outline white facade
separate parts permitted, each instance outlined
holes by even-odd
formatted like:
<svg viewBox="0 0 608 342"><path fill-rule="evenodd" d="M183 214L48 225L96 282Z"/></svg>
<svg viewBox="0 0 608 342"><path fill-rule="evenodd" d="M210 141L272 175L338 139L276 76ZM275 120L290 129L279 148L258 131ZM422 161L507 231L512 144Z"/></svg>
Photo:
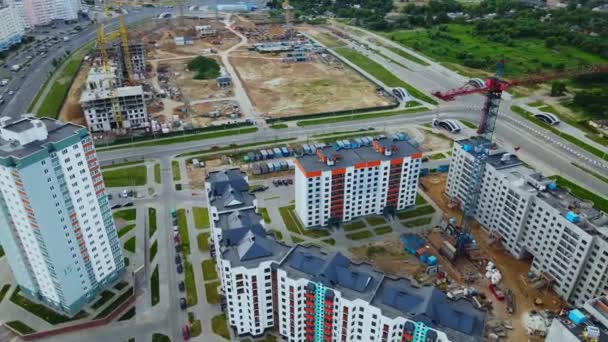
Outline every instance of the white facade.
<svg viewBox="0 0 608 342"><path fill-rule="evenodd" d="M357 148L334 151L330 148L317 150L317 155L307 155L296 159L295 184L296 211L305 227L327 226L333 220L344 222L361 216L372 215L381 215L387 207L400 210L414 205L422 155L406 141L373 140L372 146L362 146Z"/></svg>
<svg viewBox="0 0 608 342"><path fill-rule="evenodd" d="M25 33L25 27L19 9L14 6L7 6L5 7L0 7L0 18L3 18L0 22L0 51L7 50L11 46L20 43Z"/></svg>
<svg viewBox="0 0 608 342"><path fill-rule="evenodd" d="M76 313L104 287L118 277L124 268L120 246L105 193L105 189L92 141L84 128L48 119L38 120L25 119L4 126L0 130L1 139L14 141L10 146L16 149L9 154L0 155L0 240L7 253L8 261L19 284L26 295L42 301L55 309L71 314ZM49 141L58 150L47 150ZM15 139L15 133L20 134L22 139ZM11 158L16 158L20 161L16 165Z"/></svg>
<svg viewBox="0 0 608 342"><path fill-rule="evenodd" d="M87 79L86 86L81 95L80 103L83 110L85 119L90 130L95 132L102 131L110 131L116 128L116 120L114 104L112 99L116 97L122 118L122 128L129 129L148 128L148 115L143 88L142 86L136 86L120 87L116 75L116 68L112 67L107 71L102 68L94 67L90 72Z"/></svg>
<svg viewBox="0 0 608 342"><path fill-rule="evenodd" d="M574 305L581 305L590 299L602 295L608 288L608 236L606 232L608 219L605 214L592 208L590 204L584 203L570 194L566 190L556 187L553 181L525 166L514 156L495 150L493 155L488 158L484 171L479 201L475 213L475 217L485 231L499 237L504 247L517 258L532 258L531 271L544 277L553 284L553 290ZM475 156L464 149L464 145L475 145L474 141L466 140L455 143L445 194L463 205L472 188L471 177Z"/></svg>
<svg viewBox="0 0 608 342"><path fill-rule="evenodd" d="M7 4L11 5L11 4L19 8L28 27L40 26L49 24L54 20L77 20L79 11L81 10L81 4L79 0L7 0Z"/></svg>

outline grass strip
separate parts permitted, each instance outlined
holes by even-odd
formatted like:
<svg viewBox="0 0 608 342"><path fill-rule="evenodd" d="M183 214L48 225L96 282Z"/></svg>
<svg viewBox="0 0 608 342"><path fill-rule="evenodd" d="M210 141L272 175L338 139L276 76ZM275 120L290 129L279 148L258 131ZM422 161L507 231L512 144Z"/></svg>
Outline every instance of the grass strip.
<svg viewBox="0 0 608 342"><path fill-rule="evenodd" d="M124 249L132 253L135 253L136 243L136 238L137 237L133 236L126 241L124 245Z"/></svg>
<svg viewBox="0 0 608 342"><path fill-rule="evenodd" d="M369 225L374 226L385 224L386 224L386 221L384 217L382 216L370 216L366 218L366 222L367 221Z"/></svg>
<svg viewBox="0 0 608 342"><path fill-rule="evenodd" d="M188 231L186 213L185 209L177 209L177 216L179 235L181 243L182 251L184 255L189 255L191 251L190 250L190 243Z"/></svg>
<svg viewBox="0 0 608 342"><path fill-rule="evenodd" d="M201 252L204 252L209 251L209 241L210 233L208 232L204 232L197 235L197 241L198 247Z"/></svg>
<svg viewBox="0 0 608 342"><path fill-rule="evenodd" d="M144 164L140 166L137 166L128 168L116 169L109 170L102 172L104 182L107 187L114 187L137 186L146 185L147 181L147 168Z"/></svg>
<svg viewBox="0 0 608 342"><path fill-rule="evenodd" d="M6 295L6 294L11 287L11 284L4 284L2 288L0 290L0 302L2 302L2 301Z"/></svg>
<svg viewBox="0 0 608 342"><path fill-rule="evenodd" d="M133 224L131 224L121 228L118 232L118 236L119 238L125 235L131 231L137 225Z"/></svg>
<svg viewBox="0 0 608 342"><path fill-rule="evenodd" d="M428 203L424 197L418 193L416 195L415 205L418 206L423 205Z"/></svg>
<svg viewBox="0 0 608 342"><path fill-rule="evenodd" d="M424 66L428 66L431 65L427 62L403 50L399 48L386 46L390 50L394 53L413 62L417 63Z"/></svg>
<svg viewBox="0 0 608 342"><path fill-rule="evenodd" d="M154 259L158 251L158 242L156 239L152 244L150 248L150 252L149 257L151 263Z"/></svg>
<svg viewBox="0 0 608 342"><path fill-rule="evenodd" d="M263 218L265 223L268 224L272 223L271 222L271 221L267 208L258 208L258 210L260 214Z"/></svg>
<svg viewBox="0 0 608 342"><path fill-rule="evenodd" d="M376 112L360 114L342 114L320 119L298 121L296 126L308 126L324 124L328 124L347 121L363 120L400 115L405 114L409 114L422 112L429 110L425 107L421 107L415 108L395 111L380 112Z"/></svg>
<svg viewBox="0 0 608 342"><path fill-rule="evenodd" d="M435 210L431 205L427 205L425 206L417 207L416 209L412 210L402 211L397 213L397 217L400 219L407 219L420 216L427 215L431 214L435 212Z"/></svg>
<svg viewBox="0 0 608 342"><path fill-rule="evenodd" d="M206 259L208 260L203 260L201 264L202 265L202 269L203 275L204 280L214 280L218 279L218 276L216 268L216 261L213 259Z"/></svg>
<svg viewBox="0 0 608 342"><path fill-rule="evenodd" d="M151 237L153 236L157 229L157 222L156 209L154 208L148 208L149 224L149 237Z"/></svg>
<svg viewBox="0 0 608 342"><path fill-rule="evenodd" d="M154 139L154 140L144 142L123 144L104 148L99 148L98 151L104 151L113 150L136 147L147 147L183 143L229 136L253 133L258 131L257 126L237 129L221 130L212 132L195 134L185 135L178 137Z"/></svg>
<svg viewBox="0 0 608 342"><path fill-rule="evenodd" d="M574 196L580 199L585 200L592 202L595 208L604 212L608 214L608 199L598 195L576 184L565 178L558 175L548 177L551 179L555 180L556 184L560 187L568 189Z"/></svg>
<svg viewBox="0 0 608 342"><path fill-rule="evenodd" d="M540 121L534 118L533 114L520 107L516 106L512 106L510 109L521 117L555 134L573 144L598 157L603 160L608 160L607 154L600 150L592 146L587 144L571 135L565 133L550 125Z"/></svg>
<svg viewBox="0 0 608 342"><path fill-rule="evenodd" d="M180 169L179 162L174 160L171 164L172 168L173 181L180 181L181 179L181 174Z"/></svg>
<svg viewBox="0 0 608 342"><path fill-rule="evenodd" d="M357 221L354 221L344 225L343 226L344 231L351 231L359 229L365 228L366 226L364 222L360 220L355 220Z"/></svg>
<svg viewBox="0 0 608 342"><path fill-rule="evenodd" d="M114 293L110 291L104 290L100 295L100 299L99 299L91 305L92 309L96 310L100 308L105 304L112 298L114 297Z"/></svg>
<svg viewBox="0 0 608 342"><path fill-rule="evenodd" d="M205 283L205 289L206 299L208 303L214 305L219 304L219 296L218 291L217 289L219 285L219 281L212 281L214 282Z"/></svg>
<svg viewBox="0 0 608 342"><path fill-rule="evenodd" d="M102 166L101 169L103 170L121 167L135 165L144 163L144 160L140 160L136 161L132 161L114 164Z"/></svg>
<svg viewBox="0 0 608 342"><path fill-rule="evenodd" d="M156 163L154 166L154 177L155 181L157 184L161 184L162 180L161 175L161 168L159 163Z"/></svg>
<svg viewBox="0 0 608 342"><path fill-rule="evenodd" d="M122 304L131 296L133 295L133 287L130 287L127 291L122 294L115 300L97 315L96 315L94 319L97 319L105 317L111 313Z"/></svg>
<svg viewBox="0 0 608 342"><path fill-rule="evenodd" d="M130 319L134 317L136 312L136 308L135 307L131 307L128 311L119 318L118 321L125 321Z"/></svg>
<svg viewBox="0 0 608 342"><path fill-rule="evenodd" d="M299 221L294 219L291 214L291 210L296 208L293 204L289 206L281 207L279 208L279 212L284 223L287 229L291 232L301 234L303 229L300 224Z"/></svg>
<svg viewBox="0 0 608 342"><path fill-rule="evenodd" d="M196 286L194 276L193 267L190 261L184 261L184 279L185 283L186 295L187 307L192 307L198 303L198 298Z"/></svg>
<svg viewBox="0 0 608 342"><path fill-rule="evenodd" d="M20 294L20 288L16 287L10 298L10 301L36 316L44 320L53 325L59 324L71 321L85 317L86 313L82 312L78 314L72 318L66 316L58 313L42 304L38 304L29 300L29 299Z"/></svg>
<svg viewBox="0 0 608 342"><path fill-rule="evenodd" d="M150 279L151 287L151 305L154 306L159 303L160 299L159 288L159 268L157 264L152 274Z"/></svg>
<svg viewBox="0 0 608 342"><path fill-rule="evenodd" d="M221 147L216 146L209 149L195 151L181 154L176 157L185 157L196 156L207 153L226 151L226 150L241 149L245 148L258 146L263 145L269 145L284 142L296 140L296 138L285 138L283 139L278 139L270 141L257 142L239 145L233 144L229 146Z"/></svg>
<svg viewBox="0 0 608 342"><path fill-rule="evenodd" d="M411 227L417 227L427 225L431 223L432 221L432 217L422 217L424 218L419 218L403 222L404 225Z"/></svg>
<svg viewBox="0 0 608 342"><path fill-rule="evenodd" d="M194 222L195 226L196 229L200 229L209 228L210 226L209 218L208 209L203 207L193 207Z"/></svg>
<svg viewBox="0 0 608 342"><path fill-rule="evenodd" d="M270 232L275 236L276 240L280 241L283 240L283 236L282 232L275 229L271 229Z"/></svg>
<svg viewBox="0 0 608 342"><path fill-rule="evenodd" d="M361 240L366 239L372 237L373 234L371 232L367 230L362 230L364 231L354 232L356 233L346 234L346 236L347 238L353 240Z"/></svg>
<svg viewBox="0 0 608 342"><path fill-rule="evenodd" d="M387 234L392 232L394 230L389 226L387 225L379 227L375 228L374 229L374 234L378 236L378 235L382 235Z"/></svg>
<svg viewBox="0 0 608 342"><path fill-rule="evenodd" d="M152 342L171 342L171 339L167 336L163 334L159 333L154 333L152 336Z"/></svg>
<svg viewBox="0 0 608 342"><path fill-rule="evenodd" d="M388 87L401 87L406 89L410 95L425 102L437 105L437 102L429 96L420 91L397 77L381 65L364 55L356 51L349 48L336 48L335 51L339 54L383 83Z"/></svg>
<svg viewBox="0 0 608 342"><path fill-rule="evenodd" d="M230 335L225 314L221 314L216 316L212 317L212 330L215 334L220 336L228 340L230 339Z"/></svg>
<svg viewBox="0 0 608 342"><path fill-rule="evenodd" d="M336 244L336 240L332 238L330 238L321 240L323 242L329 245L334 246Z"/></svg>
<svg viewBox="0 0 608 342"><path fill-rule="evenodd" d="M278 124L273 124L269 126L272 129L283 129L288 128L288 125L286 124L276 123Z"/></svg>
<svg viewBox="0 0 608 342"><path fill-rule="evenodd" d="M113 213L113 218L116 219L121 219L127 221L132 221L136 219L136 210L137 209L133 208L131 209L121 210Z"/></svg>
<svg viewBox="0 0 608 342"><path fill-rule="evenodd" d="M15 321L10 321L6 323L5 324L19 333L23 335L31 334L37 331L24 323L22 321L14 320Z"/></svg>

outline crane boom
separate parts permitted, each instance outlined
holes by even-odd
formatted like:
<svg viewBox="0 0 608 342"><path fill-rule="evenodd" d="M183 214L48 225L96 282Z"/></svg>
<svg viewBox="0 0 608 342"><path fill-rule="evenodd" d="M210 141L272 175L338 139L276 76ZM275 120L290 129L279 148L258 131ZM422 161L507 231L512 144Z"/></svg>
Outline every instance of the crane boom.
<svg viewBox="0 0 608 342"><path fill-rule="evenodd" d="M127 31L123 15L121 14L119 17L119 30L122 46L124 63L126 68L129 81L132 82L134 81L134 77L132 61L129 44Z"/></svg>

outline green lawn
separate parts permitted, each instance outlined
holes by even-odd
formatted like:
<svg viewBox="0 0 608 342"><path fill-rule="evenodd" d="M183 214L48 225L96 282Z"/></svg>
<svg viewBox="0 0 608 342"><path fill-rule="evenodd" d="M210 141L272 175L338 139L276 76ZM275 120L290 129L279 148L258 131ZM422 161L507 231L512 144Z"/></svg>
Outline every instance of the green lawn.
<svg viewBox="0 0 608 342"><path fill-rule="evenodd" d="M129 285L129 283L125 281L122 281L118 283L113 288L119 291L120 291Z"/></svg>
<svg viewBox="0 0 608 342"><path fill-rule="evenodd" d="M416 209L412 210L402 211L397 213L397 217L400 219L406 219L415 217L420 216L427 215L431 214L435 212L435 210L431 205L427 205L425 206L417 207Z"/></svg>
<svg viewBox="0 0 608 342"><path fill-rule="evenodd" d="M317 33L311 36L316 40L317 40L323 45L329 48L333 48L343 46L346 44L344 43L330 35L325 33Z"/></svg>
<svg viewBox="0 0 608 342"><path fill-rule="evenodd" d="M166 145L196 141L243 134L247 134L257 132L258 128L256 127L248 127L244 128L241 128L225 130L221 130L210 132L196 134L192 134L169 138L156 139L154 140L136 143L131 143L112 146L105 148L99 148L98 151L103 151L121 149L136 147L151 147L161 145Z"/></svg>
<svg viewBox="0 0 608 342"><path fill-rule="evenodd" d="M306 126L328 124L347 121L364 120L371 119L394 116L398 115L418 113L423 112L429 110L425 107L420 107L418 108L414 108L402 110L381 112L376 112L360 114L343 114L331 116L325 118L300 121L297 122L297 126Z"/></svg>
<svg viewBox="0 0 608 342"><path fill-rule="evenodd" d="M474 24L448 24L445 32L441 31L431 36L427 30L396 31L383 34L388 38L401 44L419 51L428 56L441 62L470 66L477 66L467 61L478 60L483 61L481 69L494 73L496 61L503 59L507 60L505 72L506 77L521 76L539 70L555 69L562 64L566 69L577 68L583 64L600 64L605 62L602 58L585 52L574 47L562 46L547 47L541 39L513 39L510 44L492 41L481 35L477 35L473 31Z"/></svg>
<svg viewBox="0 0 608 342"><path fill-rule="evenodd" d="M281 240L283 240L283 236L282 232L275 229L271 229L270 232L274 235L276 239L280 241Z"/></svg>
<svg viewBox="0 0 608 342"><path fill-rule="evenodd" d="M427 204L427 202L425 198L421 195L418 192L416 195L415 205L418 206L422 205Z"/></svg>
<svg viewBox="0 0 608 342"><path fill-rule="evenodd" d="M332 246L335 245L336 241L336 240L332 238L330 238L321 240L323 242Z"/></svg>
<svg viewBox="0 0 608 342"><path fill-rule="evenodd" d="M151 263L153 261L158 251L158 241L156 240L155 239L150 248L149 258Z"/></svg>
<svg viewBox="0 0 608 342"><path fill-rule="evenodd" d="M23 335L31 334L32 333L36 332L36 330L34 329L22 322L17 320L13 320L15 321L11 321L4 323L8 326Z"/></svg>
<svg viewBox="0 0 608 342"><path fill-rule="evenodd" d="M213 259L202 260L202 268L203 276L204 280L214 280L218 279L218 276L216 268L216 261Z"/></svg>
<svg viewBox="0 0 608 342"><path fill-rule="evenodd" d="M429 160L440 160L446 158L446 156L442 153L438 153L434 154L425 156L429 158Z"/></svg>
<svg viewBox="0 0 608 342"><path fill-rule="evenodd" d="M157 222L156 209L154 208L148 208L149 224L149 237L152 237L156 231L157 229Z"/></svg>
<svg viewBox="0 0 608 342"><path fill-rule="evenodd" d="M477 129L478 127L478 125L469 121L464 120L460 120L461 123L469 128L473 129Z"/></svg>
<svg viewBox="0 0 608 342"><path fill-rule="evenodd" d="M136 160L138 161L134 161L119 163L102 166L101 169L103 170L120 167L135 165L144 163L144 160Z"/></svg>
<svg viewBox="0 0 608 342"><path fill-rule="evenodd" d="M205 283L205 289L206 299L208 303L214 305L219 304L219 296L218 291L217 289L220 283L219 281L212 281L214 282Z"/></svg>
<svg viewBox="0 0 608 342"><path fill-rule="evenodd" d="M364 222L361 220L357 220L343 225L344 232L345 231L351 231L359 229L366 227L365 222Z"/></svg>
<svg viewBox="0 0 608 342"><path fill-rule="evenodd" d="M212 329L214 333L220 336L226 338L224 339L229 340L230 338L227 322L225 314L221 314L221 315L214 316L212 319Z"/></svg>
<svg viewBox="0 0 608 342"><path fill-rule="evenodd" d="M388 225L379 227L373 229L376 236L377 235L381 235L390 233L394 230L389 226Z"/></svg>
<svg viewBox="0 0 608 342"><path fill-rule="evenodd" d="M286 124L276 123L278 124L273 124L269 126L270 128L275 129L283 129L288 128L288 125Z"/></svg>
<svg viewBox="0 0 608 342"><path fill-rule="evenodd" d="M292 214L292 210L296 208L295 207L294 205L289 206L280 207L279 210L282 219L288 230L295 233L302 233L303 228L298 220L293 217Z"/></svg>
<svg viewBox="0 0 608 342"><path fill-rule="evenodd" d="M129 224L119 230L117 234L118 234L118 237L121 237L125 235L133 229L137 225L133 224Z"/></svg>
<svg viewBox="0 0 608 342"><path fill-rule="evenodd" d="M298 237L299 236L291 235L292 240L294 244L296 244L304 242L305 240Z"/></svg>
<svg viewBox="0 0 608 342"><path fill-rule="evenodd" d="M195 226L196 229L200 229L209 228L210 226L209 218L208 209L203 207L193 207L194 222Z"/></svg>
<svg viewBox="0 0 608 342"><path fill-rule="evenodd" d="M171 339L167 336L163 334L159 333L154 333L152 337L152 342L171 342Z"/></svg>
<svg viewBox="0 0 608 342"><path fill-rule="evenodd" d="M296 138L286 138L282 139L278 139L267 141L250 143L241 145L233 144L223 147L219 147L215 146L208 149L191 152L181 154L176 157L181 157L198 156L203 154L210 153L225 151L230 150L240 149L258 146L263 145L272 145L280 143L289 141L296 140Z"/></svg>
<svg viewBox="0 0 608 342"><path fill-rule="evenodd" d="M135 253L136 243L136 237L134 236L130 238L124 243L124 249L132 253Z"/></svg>
<svg viewBox="0 0 608 342"><path fill-rule="evenodd" d="M114 297L114 293L110 291L106 290L105 290L100 294L100 298L91 305L91 308L96 310L100 308L105 304L112 298Z"/></svg>
<svg viewBox="0 0 608 342"><path fill-rule="evenodd" d="M161 168L159 163L156 163L154 166L154 177L155 181L157 184L161 184L162 180L161 173Z"/></svg>
<svg viewBox="0 0 608 342"><path fill-rule="evenodd" d="M54 311L41 304L34 303L25 297L20 294L20 288L16 287L11 296L10 301L51 324L54 325L71 321L79 318L83 318L87 314L77 314L75 318L70 318Z"/></svg>
<svg viewBox="0 0 608 342"><path fill-rule="evenodd" d="M106 186L109 187L117 187L136 186L147 185L147 168L144 164L139 166L136 166L127 168L107 170L102 172L102 176Z"/></svg>
<svg viewBox="0 0 608 342"><path fill-rule="evenodd" d="M516 106L512 106L511 110L523 118L539 126L548 130L562 138L596 156L604 160L608 160L608 156L602 151L590 145L589 145L573 136L562 132L556 128L552 126L542 122L533 117L531 113L520 107Z"/></svg>
<svg viewBox="0 0 608 342"><path fill-rule="evenodd" d="M133 295L133 288L131 287L117 298L109 305L97 315L96 314L95 319L97 319L105 317L111 313L122 304L130 297Z"/></svg>
<svg viewBox="0 0 608 342"><path fill-rule="evenodd" d="M177 216L178 226L180 238L182 248L182 252L185 256L190 254L190 244L188 230L187 226L186 209L177 209Z"/></svg>
<svg viewBox="0 0 608 342"><path fill-rule="evenodd" d="M407 227L417 227L427 225L431 223L432 221L432 217L421 217L423 218L419 218L403 222L403 224Z"/></svg>
<svg viewBox="0 0 608 342"><path fill-rule="evenodd" d="M258 208L259 214L263 217L264 221L266 224L270 224L271 222L270 216L269 216L267 208Z"/></svg>
<svg viewBox="0 0 608 342"><path fill-rule="evenodd" d="M11 284L4 284L0 290L0 302L2 302L2 301L11 287Z"/></svg>
<svg viewBox="0 0 608 342"><path fill-rule="evenodd" d="M397 77L381 65L364 55L356 51L349 48L336 48L335 51L347 59L351 62L367 72L383 83L388 87L403 87L413 96L423 101L433 104L438 104L435 100Z"/></svg>
<svg viewBox="0 0 608 342"><path fill-rule="evenodd" d="M181 179L181 175L179 162L174 160L174 161L171 162L172 170L173 181L180 181Z"/></svg>
<svg viewBox="0 0 608 342"><path fill-rule="evenodd" d="M151 293L150 291L151 299L151 305L154 306L160 301L159 286L159 273L158 266L157 264L154 270L150 279L150 283Z"/></svg>
<svg viewBox="0 0 608 342"><path fill-rule="evenodd" d="M208 232L204 232L197 235L197 241L198 247L201 252L204 252L209 251L209 241L210 233Z"/></svg>
<svg viewBox="0 0 608 342"><path fill-rule="evenodd" d="M133 208L131 209L127 209L118 211L113 213L113 218L116 219L121 219L127 221L132 221L136 219L136 210L137 209Z"/></svg>
<svg viewBox="0 0 608 342"><path fill-rule="evenodd" d="M366 218L366 221L372 226L380 225L382 224L386 224L386 221L384 217L382 216L370 216Z"/></svg>
<svg viewBox="0 0 608 342"><path fill-rule="evenodd" d="M354 232L356 233L346 234L346 236L347 238L353 240L359 240L366 239L372 237L373 234L370 231L366 230L362 230L364 231Z"/></svg>
<svg viewBox="0 0 608 342"><path fill-rule="evenodd" d="M190 333L191 337L197 337L201 334L202 330L202 328L201 321L197 319L190 323Z"/></svg>
<svg viewBox="0 0 608 342"><path fill-rule="evenodd" d="M193 267L190 261L184 261L184 279L185 283L186 293L187 306L192 307L198 303L198 298L196 286L194 276Z"/></svg>
<svg viewBox="0 0 608 342"><path fill-rule="evenodd" d="M119 318L118 321L125 321L130 319L134 317L136 313L136 309L135 307L131 307L128 311Z"/></svg>
<svg viewBox="0 0 608 342"><path fill-rule="evenodd" d="M581 199L591 201L596 209L600 210L604 212L608 213L608 199L598 195L593 192L578 185L565 178L558 175L555 175L548 178L554 179L557 185L561 187L569 189L572 194L577 197Z"/></svg>

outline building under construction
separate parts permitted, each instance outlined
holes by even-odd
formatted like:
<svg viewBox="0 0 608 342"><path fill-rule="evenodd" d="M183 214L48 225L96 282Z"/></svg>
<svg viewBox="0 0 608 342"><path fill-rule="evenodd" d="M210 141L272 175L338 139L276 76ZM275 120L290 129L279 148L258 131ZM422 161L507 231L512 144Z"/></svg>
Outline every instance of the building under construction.
<svg viewBox="0 0 608 342"><path fill-rule="evenodd" d="M113 62L117 69L117 74L120 78L119 82L121 82L129 78L128 72L128 68L126 64L127 60L127 56L130 56L130 61L134 80L142 80L145 78L146 66L146 57L144 43L129 41L128 45L129 47L129 54L124 54L124 45L119 39L106 45L106 50L109 60Z"/></svg>
<svg viewBox="0 0 608 342"><path fill-rule="evenodd" d="M148 114L145 102L143 87L141 85L135 86L122 86L121 79L117 76L120 69L114 66L110 66L106 68L102 67L93 67L89 73L84 89L81 95L80 102L89 130L93 132L106 131L110 131L117 128L134 129L147 127L148 119Z"/></svg>

